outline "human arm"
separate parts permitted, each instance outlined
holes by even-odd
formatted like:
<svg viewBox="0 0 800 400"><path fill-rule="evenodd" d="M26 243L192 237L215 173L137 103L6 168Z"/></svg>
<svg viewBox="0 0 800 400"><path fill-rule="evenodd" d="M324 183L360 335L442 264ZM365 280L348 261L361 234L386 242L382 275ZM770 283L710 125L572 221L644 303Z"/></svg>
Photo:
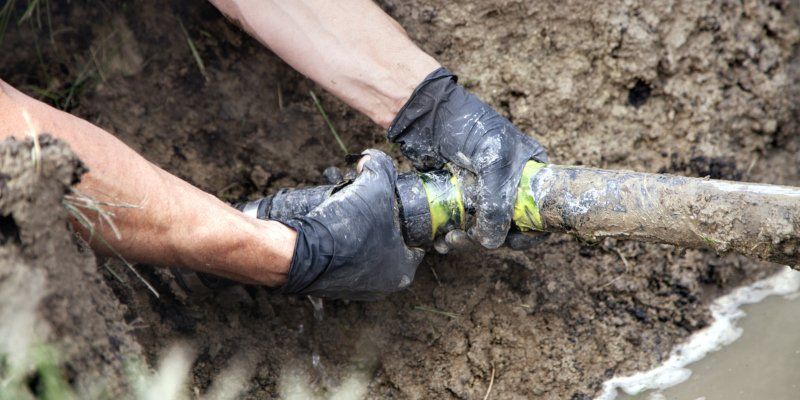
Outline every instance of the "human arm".
<svg viewBox="0 0 800 400"><path fill-rule="evenodd" d="M77 187L79 191L113 213L113 223L120 233L119 238L97 213L87 208L81 210L93 223L95 231L91 233L79 223L72 224L99 254L121 255L128 260L158 265L183 267L244 282L279 287L283 293L368 300L409 286L423 254L420 249L409 249L403 242L394 190L397 174L389 157L379 151L369 150L359 164L360 175L308 214L283 221L266 221L248 217L209 194L198 189L149 162L110 134L86 121L48 106L27 96L0 80L0 140L12 137L23 140L29 134L48 133L68 143L89 169Z"/></svg>
<svg viewBox="0 0 800 400"><path fill-rule="evenodd" d="M98 253L111 255L112 249L131 261L190 268L246 282L277 286L286 281L295 243L295 231L277 222L256 220L245 216L213 196L200 190L149 162L112 135L86 121L48 106L27 96L0 80L0 139L11 137L24 139L27 133L48 133L68 143L89 169L77 187L79 191L98 201L119 204L131 204L132 208L106 207L115 214L113 221L120 233L119 239L107 224L98 223L98 215L90 210L81 210L93 221L96 230L92 236L81 224L73 224Z"/></svg>
<svg viewBox="0 0 800 400"><path fill-rule="evenodd" d="M421 170L440 168L447 162L472 171L478 176L478 200L476 204L476 224L467 235L450 234L447 238L468 237L488 248L498 247L504 242L510 227L516 190L525 162L532 158L541 161L548 160L545 151L533 138L521 132L489 106L457 84L455 76L414 44L399 25L370 0L298 0L294 1L262 0L210 0L224 13L291 65L345 102L388 130L389 140L401 144L401 151Z"/></svg>
<svg viewBox="0 0 800 400"><path fill-rule="evenodd" d="M406 102L414 89L429 73L440 67L439 63L414 44L401 26L370 0L301 0L291 1L269 0L210 0L217 8L294 68L312 79L344 102L366 115L382 127L388 128L397 113Z"/></svg>

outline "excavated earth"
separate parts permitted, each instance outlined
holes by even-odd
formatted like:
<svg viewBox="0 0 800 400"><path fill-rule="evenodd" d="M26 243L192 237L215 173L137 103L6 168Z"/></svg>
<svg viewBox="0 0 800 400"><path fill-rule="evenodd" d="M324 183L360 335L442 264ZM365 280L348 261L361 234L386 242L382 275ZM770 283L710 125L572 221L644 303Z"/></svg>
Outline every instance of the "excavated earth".
<svg viewBox="0 0 800 400"><path fill-rule="evenodd" d="M483 398L491 382L491 398L589 399L598 392L603 379L655 366L680 341L709 323L708 301L730 289L770 274L777 267L732 255L623 241L588 243L556 234L528 252L499 251L427 256L411 289L376 303L326 302L321 322L308 299L274 295L258 287L233 286L219 290L186 290L166 267L136 266L161 295L157 298L117 260L97 259L69 234L61 199L83 169L65 147L43 139L42 175L30 174L30 144L14 142L0 144L0 294L5 305L25 296L40 298L41 335L63 346L64 371L75 386L105 376L113 393L127 390L120 369L125 360L142 356L154 364L164 349L178 340L191 344L196 356L189 385L200 394L233 359L251 359L245 398L276 398L290 371L307 369L311 387L324 392L354 370L366 377L368 398ZM418 44L459 75L461 82L546 146L553 162L800 186L800 145L797 53L800 36L796 1L515 1L381 1ZM322 183L321 170L330 165L344 166L342 154L308 93L315 91L351 152L373 146L400 156L376 126L321 90L226 20L208 3L146 0L132 5L114 2L51 2L51 15L15 24L24 8L17 11L0 46L0 79L103 127L161 167L228 201L256 198L281 188ZM200 71L179 21L196 47L206 73ZM25 291L13 282L28 282Z"/></svg>

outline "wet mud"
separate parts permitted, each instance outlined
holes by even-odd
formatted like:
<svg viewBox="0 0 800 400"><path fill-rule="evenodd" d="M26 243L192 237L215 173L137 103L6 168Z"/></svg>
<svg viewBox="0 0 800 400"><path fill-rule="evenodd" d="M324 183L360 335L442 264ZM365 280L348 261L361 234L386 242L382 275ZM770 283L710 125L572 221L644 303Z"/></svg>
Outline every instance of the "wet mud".
<svg viewBox="0 0 800 400"><path fill-rule="evenodd" d="M708 303L720 294L776 271L776 266L733 255L612 239L591 243L556 234L524 254L507 250L441 255L429 253L409 290L375 303L326 302L324 320L315 322L313 305L306 299L274 295L260 288L236 286L215 290L183 289L167 269L143 265L138 268L162 295L157 299L116 260L95 260L63 229L36 223L21 231L40 238L29 246L50 246L60 274L42 285L64 291L62 306L85 301L95 305L91 313L77 306L56 314L71 316L55 326L52 337L73 337L83 361L67 362L70 378L78 382L84 372L114 377L115 357L130 348L153 362L172 341L189 341L198 356L192 367L191 386L201 393L231 360L244 355L255 360L244 398L272 398L281 390L282 375L295 368L308 369L311 385L324 391L355 371L365 377L367 398L482 398L492 383L491 398L587 399L597 394L606 378L649 368L665 358L674 345L709 323ZM792 185L799 186L798 79L795 59L799 37L795 2L608 1L589 5L581 1L519 1L421 2L380 2L420 45L461 77L459 81L544 144L554 163ZM53 1L52 31L29 23L10 26L0 46L0 77L24 92L45 99L108 130L150 160L199 187L232 202L260 198L281 188L324 183L322 171L330 165L344 166L338 147L308 93L314 90L349 149L376 147L398 156L380 129L305 79L226 20L208 3L146 1L130 4ZM18 243L0 243L0 276L7 277L12 265L32 265ZM177 20L183 23L205 65L206 79L195 62ZM39 218L35 213L17 214L17 226ZM108 343L113 349L98 352L88 343ZM113 277L105 265L125 277L125 285ZM315 353L323 375L311 364Z"/></svg>

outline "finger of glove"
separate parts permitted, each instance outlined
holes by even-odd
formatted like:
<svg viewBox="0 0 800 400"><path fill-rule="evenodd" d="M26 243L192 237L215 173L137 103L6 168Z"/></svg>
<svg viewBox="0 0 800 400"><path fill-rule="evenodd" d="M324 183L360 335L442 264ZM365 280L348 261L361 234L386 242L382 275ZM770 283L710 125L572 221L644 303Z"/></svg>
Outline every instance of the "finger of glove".
<svg viewBox="0 0 800 400"><path fill-rule="evenodd" d="M478 176L478 189L476 207L476 222L474 227L470 228L469 235L472 239L484 247L494 249L503 244L510 227L513 211L513 203L516 193L517 181L513 179L513 175L507 173L511 166L507 166L498 170L493 170Z"/></svg>
<svg viewBox="0 0 800 400"><path fill-rule="evenodd" d="M392 159L388 155L381 151L376 149L368 149L361 153L361 154L370 158L363 162L362 176L365 171L370 171L381 176L388 178L393 185L395 183L397 175Z"/></svg>
<svg viewBox="0 0 800 400"><path fill-rule="evenodd" d="M428 171L442 168L445 162L445 160L440 156L432 151L426 144L414 142L405 142L401 144L401 151L412 163L415 169L422 171Z"/></svg>
<svg viewBox="0 0 800 400"><path fill-rule="evenodd" d="M400 265L395 268L394 281L394 286L385 288L381 291L385 293L393 292L405 289L413 282L416 270L424 257L424 250L417 248L412 248L404 247L402 258Z"/></svg>
<svg viewBox="0 0 800 400"><path fill-rule="evenodd" d="M443 255L449 253L451 249L449 245L445 241L444 237L440 237L435 240L433 246L435 251L438 253Z"/></svg>
<svg viewBox="0 0 800 400"><path fill-rule="evenodd" d="M330 166L323 171L323 177L326 183L335 185L340 183L344 181L344 175L340 168L334 166Z"/></svg>
<svg viewBox="0 0 800 400"><path fill-rule="evenodd" d="M548 163L549 159L545 149L535 140L529 137L533 142L534 148L534 152L531 158L539 162L544 163Z"/></svg>
<svg viewBox="0 0 800 400"><path fill-rule="evenodd" d="M354 179L352 186L368 189L371 191L377 189L377 186L386 187L382 189L387 196L394 196L394 187L396 182L397 176L396 170L390 157L381 151L373 149L362 151L362 155L370 157L364 158L359 163L361 170Z"/></svg>
<svg viewBox="0 0 800 400"><path fill-rule="evenodd" d="M466 251L475 250L479 245L473 240L469 236L464 230L454 230L439 238L434 243L434 249L441 254L446 254L452 251ZM509 248L516 251L526 250L544 241L550 234L546 232L532 232L524 233L513 230L506 235L505 245Z"/></svg>
<svg viewBox="0 0 800 400"><path fill-rule="evenodd" d="M409 286L413 282L416 270L424 257L424 249L404 247L403 259L399 268L400 272L398 275L399 280L397 282L397 286L386 291L392 292L404 289Z"/></svg>
<svg viewBox="0 0 800 400"><path fill-rule="evenodd" d="M522 146L530 149L530 153L529 158L542 163L548 163L548 157L547 153L545 149L535 138L520 131L512 125L511 128L517 134L516 136L521 139Z"/></svg>
<svg viewBox="0 0 800 400"><path fill-rule="evenodd" d="M446 254L453 250L462 250L466 248L475 246L474 242L469 237L465 231L461 230L453 230L436 239L434 243L434 249L441 254Z"/></svg>
<svg viewBox="0 0 800 400"><path fill-rule="evenodd" d="M345 171L343 181L352 181L356 179L358 177L359 173L354 169L350 168Z"/></svg>
<svg viewBox="0 0 800 400"><path fill-rule="evenodd" d="M425 251L423 249L415 247L407 247L409 260L415 267L419 265L423 259L425 255Z"/></svg>

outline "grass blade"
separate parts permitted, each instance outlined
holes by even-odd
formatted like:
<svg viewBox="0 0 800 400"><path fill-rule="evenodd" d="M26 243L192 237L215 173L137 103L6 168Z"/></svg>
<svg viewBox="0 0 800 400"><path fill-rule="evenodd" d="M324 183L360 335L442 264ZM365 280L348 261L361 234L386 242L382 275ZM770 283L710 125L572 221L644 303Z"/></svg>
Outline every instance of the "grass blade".
<svg viewBox="0 0 800 400"><path fill-rule="evenodd" d="M30 0L28 4L28 6L23 14L18 21L18 24L22 23L28 19L32 17L34 11L36 11L38 7L39 1L40 0Z"/></svg>
<svg viewBox="0 0 800 400"><path fill-rule="evenodd" d="M73 194L65 196L63 203L64 207L74 216L77 221L90 232L89 242L93 240L96 229L94 224L80 209L86 209L98 213L101 225L105 220L109 225L117 239L121 241L121 235L113 221L114 214L102 208L102 205L116 205L113 203L105 202L101 203L88 196L73 189ZM97 239L119 259L123 262L130 271L153 293L156 298L160 298L160 294L150 282L136 269L134 265L127 260L104 238L98 235ZM121 207L128 208L137 208L128 204L122 204ZM124 283L114 272L109 270L117 279Z"/></svg>
<svg viewBox="0 0 800 400"><path fill-rule="evenodd" d="M323 108L319 100L316 95L313 91L309 91L310 95L312 98L318 110L322 116L329 128L332 134L342 150L346 156L349 152L349 151L329 119L327 114Z"/></svg>
<svg viewBox="0 0 800 400"><path fill-rule="evenodd" d="M181 28L185 36L188 45L199 69L205 80L209 81L204 64L194 43L185 27L180 19L178 21Z"/></svg>
<svg viewBox="0 0 800 400"><path fill-rule="evenodd" d="M4 36L9 20L10 22L12 12L13 12L16 0L8 0L5 4L0 10L0 44L3 40Z"/></svg>

